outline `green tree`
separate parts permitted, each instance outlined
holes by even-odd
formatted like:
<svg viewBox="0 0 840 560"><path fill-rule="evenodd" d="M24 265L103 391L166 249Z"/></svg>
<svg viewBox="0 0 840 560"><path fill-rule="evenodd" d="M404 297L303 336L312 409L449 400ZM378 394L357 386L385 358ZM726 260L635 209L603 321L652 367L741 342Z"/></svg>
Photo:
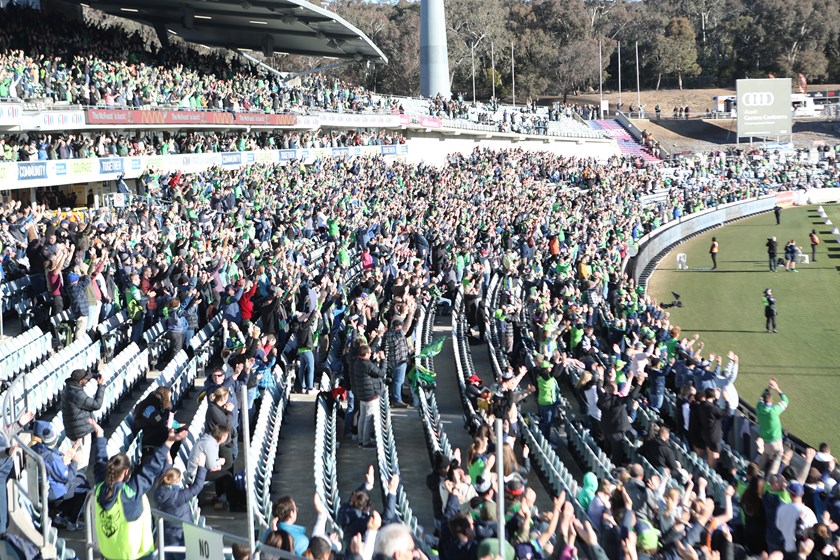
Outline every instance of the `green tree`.
<svg viewBox="0 0 840 560"><path fill-rule="evenodd" d="M599 80L599 72L605 69L599 66L599 40L586 38L574 41L559 51L553 62L555 84L566 103L569 93L577 93L587 87L596 87ZM608 62L613 50L611 46L602 44L603 53L601 57L605 66Z"/></svg>
<svg viewBox="0 0 840 560"><path fill-rule="evenodd" d="M483 67L489 66L491 42L497 45L509 44L506 25L509 9L503 0L459 0L445 2L448 51L453 90L458 89L467 90L471 87L473 55L475 59L476 76L479 76Z"/></svg>
<svg viewBox="0 0 840 560"><path fill-rule="evenodd" d="M683 77L688 76L694 76L700 74L700 68L697 61L696 34L690 21L684 17L675 17L669 22L664 35L657 38L654 48L654 56L656 61L658 74L656 89L659 90L661 75L673 75L677 77L679 89L683 89Z"/></svg>

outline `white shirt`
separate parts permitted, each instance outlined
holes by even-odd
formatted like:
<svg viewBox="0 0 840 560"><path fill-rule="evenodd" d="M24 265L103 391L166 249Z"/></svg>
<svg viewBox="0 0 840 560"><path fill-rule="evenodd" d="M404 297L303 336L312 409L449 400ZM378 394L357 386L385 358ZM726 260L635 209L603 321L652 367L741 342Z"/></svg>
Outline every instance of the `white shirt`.
<svg viewBox="0 0 840 560"><path fill-rule="evenodd" d="M798 519L802 519L803 524L806 529L812 527L818 522L815 513L809 508L801 503L792 503L779 506L776 516L776 526L782 534L784 541L785 552L796 552L796 544L795 533Z"/></svg>

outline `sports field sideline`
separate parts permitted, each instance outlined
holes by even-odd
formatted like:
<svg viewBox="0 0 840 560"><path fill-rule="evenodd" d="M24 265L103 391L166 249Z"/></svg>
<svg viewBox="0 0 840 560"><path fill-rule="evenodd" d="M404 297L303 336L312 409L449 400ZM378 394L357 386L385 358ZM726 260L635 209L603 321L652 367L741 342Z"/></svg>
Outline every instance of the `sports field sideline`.
<svg viewBox="0 0 840 560"><path fill-rule="evenodd" d="M754 405L771 376L776 376L781 387L791 399L790 407L783 417L783 426L813 446L827 440L835 451L840 449L840 399L837 392L840 387L840 253L840 245L830 233L834 225L825 225L818 215L816 206L783 209L780 225L776 225L773 213L768 213L716 229L680 245L665 257L649 282L649 293L660 302L671 302L671 291L680 294L684 307L671 309L672 323L682 327L683 337L699 333L705 342L704 357L710 352L725 354L733 349L741 358L740 372L736 385L742 399ZM809 232L816 230L822 241L818 247L816 263L797 265L798 273L785 272L783 266L775 273L769 271L765 242L769 236L777 236L779 256L783 256L783 247L791 238L810 256ZM778 334L766 333L762 297L765 288L771 288L778 301ZM708 252L714 235L719 243L718 268L714 272ZM676 271L676 254L687 253L689 271ZM823 205L834 224L840 224L840 207Z"/></svg>

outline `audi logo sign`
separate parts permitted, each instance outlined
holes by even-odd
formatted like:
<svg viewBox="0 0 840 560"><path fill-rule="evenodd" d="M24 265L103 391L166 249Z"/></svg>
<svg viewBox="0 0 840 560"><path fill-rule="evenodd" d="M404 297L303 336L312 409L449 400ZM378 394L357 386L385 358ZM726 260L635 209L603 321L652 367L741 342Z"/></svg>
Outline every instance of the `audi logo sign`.
<svg viewBox="0 0 840 560"><path fill-rule="evenodd" d="M741 79L736 82L737 116L737 133L739 137L748 137L769 138L791 134L793 123L792 119L793 109L791 100L792 82L790 78L780 79Z"/></svg>
<svg viewBox="0 0 840 560"><path fill-rule="evenodd" d="M744 94L741 99L741 103L743 107L771 107L775 100L775 95L770 92L749 92Z"/></svg>

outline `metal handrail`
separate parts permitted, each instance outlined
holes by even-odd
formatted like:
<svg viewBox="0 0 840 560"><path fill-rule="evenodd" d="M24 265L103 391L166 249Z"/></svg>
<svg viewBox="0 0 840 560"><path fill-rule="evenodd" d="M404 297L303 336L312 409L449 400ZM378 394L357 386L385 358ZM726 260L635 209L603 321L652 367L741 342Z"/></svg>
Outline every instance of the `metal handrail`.
<svg viewBox="0 0 840 560"><path fill-rule="evenodd" d="M2 424L6 426L10 425L17 421L17 418L15 417L13 408L14 402L14 388L20 383L22 383L25 376L21 375L12 380L12 381L7 388L2 401L0 409L0 417L2 420ZM23 395L25 399L27 394L24 390Z"/></svg>
<svg viewBox="0 0 840 560"><path fill-rule="evenodd" d="M13 482L23 494L27 496L32 504L39 509L40 517L40 527L44 545L48 545L48 537L51 524L48 508L49 485L46 466L44 459L38 454L30 448L28 444L15 435L12 440L18 445L18 450L25 456L35 461L37 465L39 478L39 495L37 500L32 500L27 488L24 488L16 476Z"/></svg>

